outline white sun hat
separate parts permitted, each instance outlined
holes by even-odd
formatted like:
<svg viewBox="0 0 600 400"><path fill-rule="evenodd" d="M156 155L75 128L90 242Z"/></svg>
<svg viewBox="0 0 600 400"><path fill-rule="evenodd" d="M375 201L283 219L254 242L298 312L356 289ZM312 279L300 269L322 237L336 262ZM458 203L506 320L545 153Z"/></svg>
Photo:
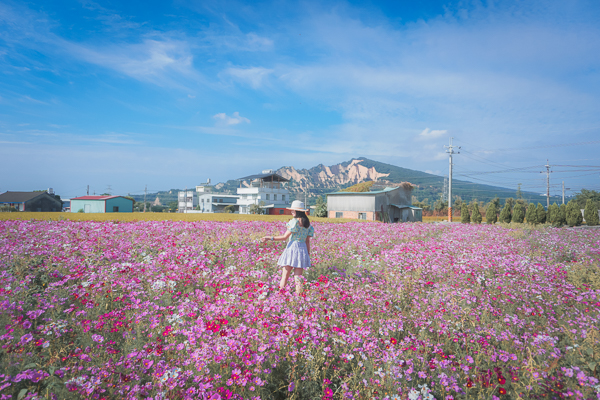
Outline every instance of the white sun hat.
<svg viewBox="0 0 600 400"><path fill-rule="evenodd" d="M306 212L309 210L305 208L304 202L303 202L299 200L294 200L291 205L291 207L287 207L286 209L291 210Z"/></svg>

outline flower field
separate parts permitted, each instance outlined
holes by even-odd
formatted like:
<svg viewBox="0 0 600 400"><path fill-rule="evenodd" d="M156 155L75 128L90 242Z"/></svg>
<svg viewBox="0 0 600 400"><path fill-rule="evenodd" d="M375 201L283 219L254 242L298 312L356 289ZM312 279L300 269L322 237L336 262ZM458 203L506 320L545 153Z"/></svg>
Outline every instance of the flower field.
<svg viewBox="0 0 600 400"><path fill-rule="evenodd" d="M283 294L273 289L280 274L275 265L284 243L261 244L258 238L285 230L282 221L80 221L0 220L0 399L68 398L121 399L600 399L600 342L600 236L596 230L506 228L486 225L446 224L314 223L316 234L311 243L312 268L307 271L303 297L295 297L291 284Z"/></svg>

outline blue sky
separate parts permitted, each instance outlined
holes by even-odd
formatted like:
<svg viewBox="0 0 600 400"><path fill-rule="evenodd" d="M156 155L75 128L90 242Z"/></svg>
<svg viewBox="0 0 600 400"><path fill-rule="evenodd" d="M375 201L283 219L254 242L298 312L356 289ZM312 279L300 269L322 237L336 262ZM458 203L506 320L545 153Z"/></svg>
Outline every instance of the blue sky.
<svg viewBox="0 0 600 400"><path fill-rule="evenodd" d="M0 171L0 192L52 187L64 198L85 194L86 185L99 194L110 186L115 194L162 190L195 186L210 177L214 183L282 166L309 168L321 163L329 166L357 156L442 175L447 174L449 160L443 149L451 136L463 152L455 157L455 178L514 188L521 182L523 190L545 192L545 165L547 158L552 166L552 194L559 194L562 180L572 190L600 188L600 140L600 9L596 1L458 2L436 1L389 2L187 1L0 1Z"/></svg>

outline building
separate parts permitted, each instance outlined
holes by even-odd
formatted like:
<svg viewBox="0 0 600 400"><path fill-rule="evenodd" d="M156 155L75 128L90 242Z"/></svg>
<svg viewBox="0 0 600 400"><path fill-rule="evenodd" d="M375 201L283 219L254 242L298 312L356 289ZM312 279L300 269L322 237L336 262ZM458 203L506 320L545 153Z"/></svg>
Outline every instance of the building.
<svg viewBox="0 0 600 400"><path fill-rule="evenodd" d="M178 211L176 212L182 213L186 213L189 211L193 211L198 204L198 198L195 190L187 190L178 192Z"/></svg>
<svg viewBox="0 0 600 400"><path fill-rule="evenodd" d="M241 181L251 181L247 187L241 187L236 190L239 197L237 201L240 214L249 214L252 205L259 206L265 214L275 215L290 214L290 211L285 209L289 204L290 196L288 191L283 185L289 180L275 173L271 170L264 170L261 174L253 175L238 179Z"/></svg>
<svg viewBox="0 0 600 400"><path fill-rule="evenodd" d="M199 193L198 198L198 207L200 212L207 213L220 213L225 212L225 207L233 205L233 212L238 212L239 206L237 202L240 196L234 195L228 195L216 193Z"/></svg>
<svg viewBox="0 0 600 400"><path fill-rule="evenodd" d="M381 190L366 192L338 192L327 194L327 206L329 218L343 218L362 219L372 221L395 222L422 221L422 209L417 207L412 206L412 185L408 183L404 183L399 187L387 187Z"/></svg>
<svg viewBox="0 0 600 400"><path fill-rule="evenodd" d="M26 192L14 192L8 191L0 195L0 206L4 206L8 208L13 208L19 211L48 212L57 212L62 211L62 201L56 198L52 189L48 189L48 191Z"/></svg>
<svg viewBox="0 0 600 400"><path fill-rule="evenodd" d="M70 210L74 213L80 212L89 213L112 213L133 212L134 199L132 199L121 196L82 196L82 197L71 198L71 205Z"/></svg>

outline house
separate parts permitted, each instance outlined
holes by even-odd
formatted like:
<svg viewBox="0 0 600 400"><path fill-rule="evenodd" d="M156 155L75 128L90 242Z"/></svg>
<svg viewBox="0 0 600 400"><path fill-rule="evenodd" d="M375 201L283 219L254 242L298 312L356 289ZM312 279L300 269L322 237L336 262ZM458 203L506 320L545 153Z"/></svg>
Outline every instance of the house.
<svg viewBox="0 0 600 400"><path fill-rule="evenodd" d="M198 206L200 211L204 213L220 213L225 212L225 207L232 205L234 206L234 212L238 211L239 206L237 202L240 196L234 195L228 195L217 193L206 192L198 195Z"/></svg>
<svg viewBox="0 0 600 400"><path fill-rule="evenodd" d="M71 212L97 213L124 212L133 212L134 200L121 196L82 196L82 197L71 198Z"/></svg>
<svg viewBox="0 0 600 400"><path fill-rule="evenodd" d="M412 185L408 183L404 183L398 187L387 187L383 189L369 192L338 192L327 194L327 206L329 218L345 218L362 219L372 221L395 222L422 221L422 209L417 207L412 206Z"/></svg>
<svg viewBox="0 0 600 400"><path fill-rule="evenodd" d="M198 204L198 199L194 190L187 190L178 192L178 211L176 212L182 213L186 213L190 211L193 211Z"/></svg>
<svg viewBox="0 0 600 400"><path fill-rule="evenodd" d="M263 170L261 174L253 175L238 179L241 181L251 181L247 187L241 187L236 190L239 197L237 201L240 214L249 214L251 205L256 205L260 207L264 213L272 215L281 215L285 214L290 215L290 210L285 209L289 205L290 196L288 191L283 185L289 180L275 173L271 170Z"/></svg>
<svg viewBox="0 0 600 400"><path fill-rule="evenodd" d="M47 191L27 192L14 192L8 191L0 195L0 205L4 206L13 207L18 211L49 212L57 212L62 211L62 201L55 197L53 192L50 188L51 195Z"/></svg>

